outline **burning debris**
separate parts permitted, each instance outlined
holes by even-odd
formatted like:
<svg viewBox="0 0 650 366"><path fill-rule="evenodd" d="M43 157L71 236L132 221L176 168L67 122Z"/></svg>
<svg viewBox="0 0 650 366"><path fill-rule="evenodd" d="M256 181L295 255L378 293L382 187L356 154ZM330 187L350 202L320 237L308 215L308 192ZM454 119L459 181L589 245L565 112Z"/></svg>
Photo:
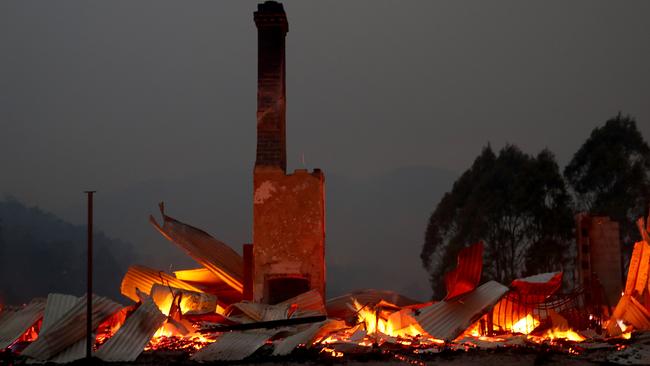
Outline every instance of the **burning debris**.
<svg viewBox="0 0 650 366"><path fill-rule="evenodd" d="M650 260L647 223L639 221L644 240L635 245L624 294L608 320L601 323L591 323L579 291L568 294L558 294L562 281L562 272L546 273L515 280L508 287L491 280L478 286L482 264L479 255L483 246L479 243L461 251L457 268L444 277L449 293L439 302L419 303L391 292L366 290L325 301L315 289L276 304L229 300L233 287L224 288L213 272L196 269L169 274L139 266L130 267L123 280L122 293L129 298L135 297L136 304L126 307L104 298L93 296L94 356L108 362L133 362L144 352L180 351L196 362L241 360L259 352L271 357L282 357L298 352L312 352L326 358L378 353L411 362L442 352L481 349L535 348L550 349L575 355L605 348L609 350L608 361L618 363L647 361L647 350L643 344L628 346L633 330L641 340L641 331L650 330L650 313L647 306ZM32 360L65 363L84 357L85 298L51 293L45 301L36 299L21 309L4 309L0 316L0 338L3 348ZM220 288L227 294L226 299L220 297Z"/></svg>
<svg viewBox="0 0 650 366"><path fill-rule="evenodd" d="M45 301L42 299L35 299L22 309L11 309L3 308L0 320L0 349L4 349L22 341L28 341L36 339L38 331L41 328L43 312L45 308Z"/></svg>
<svg viewBox="0 0 650 366"><path fill-rule="evenodd" d="M642 241L635 243L629 266L625 288L618 303L615 307L607 326L607 333L613 336L618 336L622 334L629 333L632 329L641 330L650 329L650 283L649 279L650 269L650 214L646 220L640 217L636 223L641 235Z"/></svg>

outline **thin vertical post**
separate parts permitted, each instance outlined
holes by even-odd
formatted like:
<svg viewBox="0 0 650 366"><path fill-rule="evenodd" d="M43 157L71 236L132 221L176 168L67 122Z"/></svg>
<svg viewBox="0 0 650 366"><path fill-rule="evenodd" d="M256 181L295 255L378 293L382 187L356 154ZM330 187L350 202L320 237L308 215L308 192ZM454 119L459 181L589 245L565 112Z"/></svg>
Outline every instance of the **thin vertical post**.
<svg viewBox="0 0 650 366"><path fill-rule="evenodd" d="M243 287L243 300L252 301L253 299L253 273L254 269L253 248L253 244L243 244L243 266L244 270L243 279L244 280Z"/></svg>
<svg viewBox="0 0 650 366"><path fill-rule="evenodd" d="M492 309L488 312L487 317L487 336L493 336L494 331L493 318L493 309Z"/></svg>
<svg viewBox="0 0 650 366"><path fill-rule="evenodd" d="M86 358L89 359L92 357L92 349L93 343L92 334L92 305L93 283L93 195L96 191L86 191L88 207L87 216L87 275L86 313Z"/></svg>

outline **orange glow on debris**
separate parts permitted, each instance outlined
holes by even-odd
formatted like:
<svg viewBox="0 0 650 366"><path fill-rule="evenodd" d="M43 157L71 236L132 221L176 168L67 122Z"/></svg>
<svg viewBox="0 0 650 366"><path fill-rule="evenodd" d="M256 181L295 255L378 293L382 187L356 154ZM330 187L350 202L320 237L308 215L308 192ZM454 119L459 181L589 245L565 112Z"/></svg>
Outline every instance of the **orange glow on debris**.
<svg viewBox="0 0 650 366"><path fill-rule="evenodd" d="M576 332L570 329L566 330L550 329L545 333L544 337L552 340L559 339L563 339L576 342L581 342L585 340L585 338Z"/></svg>
<svg viewBox="0 0 650 366"><path fill-rule="evenodd" d="M165 322L162 327L158 329L144 350L168 349L181 350L186 350L192 352L196 351L209 344L214 342L215 340L193 331L190 333L184 335L179 332L175 326L168 322Z"/></svg>
<svg viewBox="0 0 650 366"><path fill-rule="evenodd" d="M533 318L529 313L528 315L522 318L513 324L511 328L511 331L516 333L527 334L531 333L540 323L537 319Z"/></svg>
<svg viewBox="0 0 650 366"><path fill-rule="evenodd" d="M388 319L389 314L385 314L385 312L362 305L356 300L353 301L353 306L358 313L359 320L363 323L368 334L374 334L378 332L393 337L405 337L409 336L414 337L422 334L425 332L416 324L411 324L401 327Z"/></svg>

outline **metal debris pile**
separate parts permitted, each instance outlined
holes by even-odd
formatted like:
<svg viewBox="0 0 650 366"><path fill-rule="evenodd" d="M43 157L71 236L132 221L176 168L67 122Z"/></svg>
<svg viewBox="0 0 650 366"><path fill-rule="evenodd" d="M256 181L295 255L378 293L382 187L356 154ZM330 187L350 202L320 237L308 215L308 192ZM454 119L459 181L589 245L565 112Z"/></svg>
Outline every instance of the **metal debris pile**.
<svg viewBox="0 0 650 366"><path fill-rule="evenodd" d="M312 290L277 304L271 305L242 300L242 258L229 247L200 230L166 216L163 211L164 225L153 224L164 236L181 247L203 267L169 273L141 266L132 266L123 278L120 292L135 303L126 307L106 298L93 295L94 357L109 362L133 362L144 352L177 351L198 362L243 360L261 352L269 359L305 352L330 359L377 353L412 363L442 352L513 348L549 349L572 355L580 355L599 349L610 350L606 361L625 364L648 363L650 346L638 340L650 339L643 331L650 331L650 238L650 223L640 218L638 225L644 240L635 244L624 293L608 319L598 319L588 313L580 292L560 293L562 272L546 273L515 280L508 287L493 280L480 284L483 246L480 242L462 250L458 257L458 267L444 277L447 295L442 301L419 303L393 292L372 290L359 291L324 301L318 291ZM36 299L22 307L2 309L0 313L0 348L30 360L58 363L66 363L85 357L85 297L51 294L45 299Z"/></svg>

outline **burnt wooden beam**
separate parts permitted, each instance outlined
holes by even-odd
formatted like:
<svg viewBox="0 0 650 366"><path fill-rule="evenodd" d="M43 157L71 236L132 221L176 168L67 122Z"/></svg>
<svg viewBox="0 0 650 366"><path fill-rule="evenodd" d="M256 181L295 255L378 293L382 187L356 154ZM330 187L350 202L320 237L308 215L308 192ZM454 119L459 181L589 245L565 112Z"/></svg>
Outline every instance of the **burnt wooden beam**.
<svg viewBox="0 0 650 366"><path fill-rule="evenodd" d="M327 316L323 315L313 316L294 318L276 320L259 322L228 325L219 325L207 327L199 331L202 333L222 332L244 330L259 329L269 329L287 326L312 323L323 321L327 319Z"/></svg>

